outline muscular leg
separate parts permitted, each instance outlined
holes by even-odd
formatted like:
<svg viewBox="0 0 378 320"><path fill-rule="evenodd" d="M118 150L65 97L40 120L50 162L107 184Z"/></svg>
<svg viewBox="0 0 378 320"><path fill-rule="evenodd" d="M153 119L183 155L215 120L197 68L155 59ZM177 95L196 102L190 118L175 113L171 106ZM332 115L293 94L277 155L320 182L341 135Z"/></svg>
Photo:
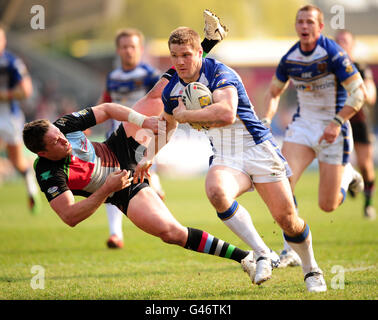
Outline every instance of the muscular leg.
<svg viewBox="0 0 378 320"><path fill-rule="evenodd" d="M11 145L7 145L7 151L8 157L10 161L16 169L18 171L21 173L25 173L28 169L29 167L26 160L23 155L23 147L21 143L19 144Z"/></svg>
<svg viewBox="0 0 378 320"><path fill-rule="evenodd" d="M289 179L291 187L293 194L294 194L295 187L305 169L309 166L316 156L314 150L307 146L291 142L284 141L282 148L282 153L288 162L293 174ZM294 266L300 264L297 258L294 253L288 254L291 249L284 237L283 241L284 243L284 248L281 254L281 264L283 268L288 265L292 265ZM297 206L297 203L294 204Z"/></svg>
<svg viewBox="0 0 378 320"><path fill-rule="evenodd" d="M330 212L334 210L342 203L344 196L341 191L341 186L344 170L344 165L338 165L330 164L323 162L319 162L319 175L320 173L319 182L319 197L318 202L321 209L326 212Z"/></svg>
<svg viewBox="0 0 378 320"><path fill-rule="evenodd" d="M210 168L206 178L206 193L211 203L217 211L219 217L234 233L254 250L257 256L263 256L269 254L270 250L262 240L254 226L249 212L236 201L235 200L238 196L249 190L252 186L251 178L242 172L225 166L218 165Z"/></svg>
<svg viewBox="0 0 378 320"><path fill-rule="evenodd" d="M188 230L184 227L176 220L162 201L151 188L144 188L138 192L130 201L127 213L128 218L138 227L144 231L152 235L160 238L165 242L172 244L176 244L181 246L185 246L188 234Z"/></svg>
<svg viewBox="0 0 378 320"><path fill-rule="evenodd" d="M305 169L308 167L315 158L315 153L312 149L307 146L295 143L284 141L282 148L282 154L286 159L291 169L293 174L290 178L290 182L293 193L297 183Z"/></svg>
<svg viewBox="0 0 378 320"><path fill-rule="evenodd" d="M115 206L109 203L105 204L108 219L110 236L107 242L107 246L110 248L122 248L123 246L123 239L122 220L124 215L122 211L120 210Z"/></svg>
<svg viewBox="0 0 378 320"><path fill-rule="evenodd" d="M284 233L285 238L289 243L291 248L300 256L302 263L302 267L304 274L308 274L308 273L319 269L314 257L312 246L311 232L306 224L298 215L296 211L289 183L286 179L278 182L264 183L255 183L255 187L268 207L273 217L280 226Z"/></svg>
<svg viewBox="0 0 378 320"><path fill-rule="evenodd" d="M357 163L365 182L375 181L375 178L374 164L373 157L373 145L369 144L355 143L354 147L356 152L357 159Z"/></svg>
<svg viewBox="0 0 378 320"><path fill-rule="evenodd" d="M32 173L32 169L28 164L23 154L23 145L20 143L12 145L7 144L7 151L8 157L10 161L16 169L16 170L22 174L25 180L27 190L29 199L29 207L31 212L35 214L39 212L40 206L40 201L38 192L38 188L35 181L34 174Z"/></svg>
<svg viewBox="0 0 378 320"><path fill-rule="evenodd" d="M372 205L372 201L374 192L375 184L375 174L373 152L373 145L370 143L355 143L355 148L357 159L357 163L363 178L364 182L364 194L365 198L364 209L364 213L365 217L375 219L376 215L375 209Z"/></svg>
<svg viewBox="0 0 378 320"><path fill-rule="evenodd" d="M161 238L164 242L181 246L191 250L227 258L240 262L251 253L240 249L211 235L204 231L196 229L184 227L175 219L163 202L159 197L151 188L148 187L141 190L130 200L127 215L132 222L138 227L144 231L154 236Z"/></svg>

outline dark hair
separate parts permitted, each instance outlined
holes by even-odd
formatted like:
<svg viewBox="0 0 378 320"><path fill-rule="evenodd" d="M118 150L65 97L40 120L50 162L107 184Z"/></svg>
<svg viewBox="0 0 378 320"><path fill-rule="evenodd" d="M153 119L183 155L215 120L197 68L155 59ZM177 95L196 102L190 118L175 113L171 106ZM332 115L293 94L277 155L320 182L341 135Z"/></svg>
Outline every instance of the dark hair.
<svg viewBox="0 0 378 320"><path fill-rule="evenodd" d="M320 8L316 7L318 6L310 5L304 5L306 6L302 6L297 12L296 18L297 20L298 13L302 11L317 11L318 13L318 20L319 24L324 24L324 17L323 13Z"/></svg>
<svg viewBox="0 0 378 320"><path fill-rule="evenodd" d="M44 141L44 137L49 128L51 124L49 120L43 119L39 119L41 120L36 120L25 124L23 131L23 140L25 145L28 149L34 153L37 153L45 150L46 146Z"/></svg>

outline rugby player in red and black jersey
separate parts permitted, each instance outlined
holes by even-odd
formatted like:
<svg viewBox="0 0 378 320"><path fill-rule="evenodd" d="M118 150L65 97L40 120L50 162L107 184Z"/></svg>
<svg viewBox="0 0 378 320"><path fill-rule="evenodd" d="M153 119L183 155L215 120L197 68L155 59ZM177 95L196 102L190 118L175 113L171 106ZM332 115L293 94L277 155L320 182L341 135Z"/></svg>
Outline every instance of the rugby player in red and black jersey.
<svg viewBox="0 0 378 320"><path fill-rule="evenodd" d="M117 206L137 227L150 234L160 238L166 243L178 245L191 250L235 260L241 264L243 269L252 279L256 269L256 264L253 258L253 252L244 251L201 230L182 226L173 216L158 195L149 186L146 177L150 164L146 161L144 166L140 164L147 146L141 144L143 139L148 144L148 138L153 136L152 132L157 134L158 118L145 116L129 108L113 103L106 103L91 108L87 108L62 117L53 123L46 120L36 120L26 124L23 133L24 142L27 148L38 155L35 164L35 170L40 188L45 194L51 207L65 223L72 227L91 216L103 202L108 202ZM83 131L110 118L123 121L115 132L104 143L96 143L88 140ZM137 128L133 135L127 135L124 128L126 121L133 123ZM75 201L74 195L85 196L83 200ZM141 133L142 128L149 129ZM139 169L134 171L137 165Z"/></svg>

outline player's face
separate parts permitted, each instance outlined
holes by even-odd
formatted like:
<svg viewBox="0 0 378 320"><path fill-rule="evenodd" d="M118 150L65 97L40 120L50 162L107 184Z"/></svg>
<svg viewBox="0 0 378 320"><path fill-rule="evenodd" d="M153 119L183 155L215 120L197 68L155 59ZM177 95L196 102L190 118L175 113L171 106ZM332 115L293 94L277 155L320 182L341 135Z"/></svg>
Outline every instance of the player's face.
<svg viewBox="0 0 378 320"><path fill-rule="evenodd" d="M45 146L45 150L38 152L38 155L54 161L60 160L66 157L71 154L72 148L71 144L68 141L62 132L54 125L50 125L50 126L44 137Z"/></svg>
<svg viewBox="0 0 378 320"><path fill-rule="evenodd" d="M315 10L311 10L309 11L300 11L298 12L295 25L297 34L300 40L301 49L305 51L310 51L315 48L317 40L319 38L324 25L319 23L318 16L318 12Z"/></svg>
<svg viewBox="0 0 378 320"><path fill-rule="evenodd" d="M117 53L121 59L122 67L127 70L136 68L135 67L139 64L142 57L143 51L143 47L138 36L135 35L131 36L124 36L120 38L117 49Z"/></svg>
<svg viewBox="0 0 378 320"><path fill-rule="evenodd" d="M354 43L352 35L346 32L342 32L342 33L337 34L335 41L346 51L349 56L351 56L353 49Z"/></svg>
<svg viewBox="0 0 378 320"><path fill-rule="evenodd" d="M170 52L172 64L174 65L179 76L183 80L187 83L195 81L198 79L200 70L202 65L202 49L194 49L191 45L187 44L181 44L183 45L175 44L170 44Z"/></svg>

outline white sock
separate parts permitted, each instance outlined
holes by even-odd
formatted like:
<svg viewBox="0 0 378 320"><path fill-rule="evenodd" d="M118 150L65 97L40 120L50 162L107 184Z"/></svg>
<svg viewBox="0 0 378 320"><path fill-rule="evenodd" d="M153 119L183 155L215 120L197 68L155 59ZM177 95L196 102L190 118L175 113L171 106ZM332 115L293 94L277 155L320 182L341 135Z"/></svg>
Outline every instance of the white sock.
<svg viewBox="0 0 378 320"><path fill-rule="evenodd" d="M289 243L290 247L298 254L301 259L302 263L302 268L304 275L319 268L315 259L313 250L312 245L312 237L311 232L308 228L308 234L305 240L301 242L296 242L290 241L286 239Z"/></svg>
<svg viewBox="0 0 378 320"><path fill-rule="evenodd" d="M283 235L283 242L284 248L283 249L287 251L290 251L292 249L288 243L287 242L285 238L284 237Z"/></svg>
<svg viewBox="0 0 378 320"><path fill-rule="evenodd" d="M32 169L28 169L25 174L25 177L24 175L27 191L29 195L35 195L38 193L38 189L33 171Z"/></svg>
<svg viewBox="0 0 378 320"><path fill-rule="evenodd" d="M344 168L344 171L341 183L341 188L345 190L346 192L348 189L349 185L353 179L355 170L350 163L347 163Z"/></svg>
<svg viewBox="0 0 378 320"><path fill-rule="evenodd" d="M241 239L252 248L255 253L257 257L266 255L270 253L270 249L266 245L258 233L254 226L250 215L248 211L243 207L235 201L234 201L233 205L226 212L222 213L218 213L218 217Z"/></svg>
<svg viewBox="0 0 378 320"><path fill-rule="evenodd" d="M110 235L116 234L120 239L123 239L122 223L123 213L116 206L109 203L105 203L108 218Z"/></svg>

